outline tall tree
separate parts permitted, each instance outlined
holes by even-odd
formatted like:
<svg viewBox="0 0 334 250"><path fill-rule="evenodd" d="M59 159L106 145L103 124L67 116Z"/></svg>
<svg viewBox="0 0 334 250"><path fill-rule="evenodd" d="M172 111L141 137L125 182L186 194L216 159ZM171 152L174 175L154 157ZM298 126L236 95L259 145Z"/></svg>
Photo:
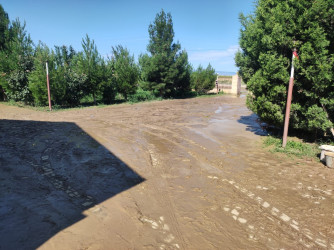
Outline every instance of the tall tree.
<svg viewBox="0 0 334 250"><path fill-rule="evenodd" d="M113 102L117 93L117 88L114 65L110 59L106 62L102 59L102 63L100 67L99 66L100 72L100 76L102 77L101 86L100 84L102 95L102 101L105 103L109 104Z"/></svg>
<svg viewBox="0 0 334 250"><path fill-rule="evenodd" d="M19 101L30 102L32 98L28 86L28 76L33 66L33 43L30 37L27 33L25 29L25 23L22 25L18 18L11 23L8 32L5 32L5 48L0 52L1 64L0 68L1 72L1 78L0 83L3 90L7 98L15 101Z"/></svg>
<svg viewBox="0 0 334 250"><path fill-rule="evenodd" d="M45 44L39 42L35 49L34 56L34 67L29 77L29 88L31 92L34 99L34 103L37 105L47 105L48 101L48 96L46 78L46 61L49 65L49 69L50 83L54 83L56 78L55 73L55 56L54 52L49 49ZM52 91L55 92L55 90L53 87Z"/></svg>
<svg viewBox="0 0 334 250"><path fill-rule="evenodd" d="M117 91L124 96L125 100L127 100L128 96L135 93L138 86L137 87L139 76L139 71L138 67L135 62L134 56L130 56L130 54L128 50L119 44L118 46L112 48L112 52L113 54L111 62L113 65L116 83Z"/></svg>
<svg viewBox="0 0 334 250"><path fill-rule="evenodd" d="M83 57L84 57L82 52L77 53L71 46L68 47L63 45L62 47L55 46L55 80L51 85L53 90L53 94L54 100L57 104L73 106L79 105L81 100L86 93L87 89L87 84L88 76L84 72L82 68Z"/></svg>
<svg viewBox="0 0 334 250"><path fill-rule="evenodd" d="M82 59L81 53L76 53L72 46L55 46L55 51L51 50L43 43L39 43L35 50L34 59L34 68L29 77L29 88L32 93L36 105L47 105L47 99L46 76L45 62L48 61L49 67L49 72L51 95L51 99L54 104L65 106L74 106L79 105L81 100L85 93L85 89L87 80L87 76L81 72L77 67L78 62Z"/></svg>
<svg viewBox="0 0 334 250"><path fill-rule="evenodd" d="M248 106L265 121L279 126L283 124L287 91L287 84L289 80L292 50L296 46L299 54L299 60L295 60L296 71L291 112L290 126L314 133L321 131L325 133L331 130L334 136L333 124L334 120L334 30L333 22L334 18L334 0L302 0L298 1L290 0L273 0L269 1L258 0L255 13L247 17L240 15L242 26L240 40L241 51L236 54L236 63L240 70L241 75L251 93L248 98Z"/></svg>
<svg viewBox="0 0 334 250"><path fill-rule="evenodd" d="M8 16L8 15L4 10L1 4L0 5L0 50L4 50L5 46L7 33L9 28L9 24L10 22Z"/></svg>
<svg viewBox="0 0 334 250"><path fill-rule="evenodd" d="M209 64L205 70L200 64L196 70L197 71L192 72L191 77L192 86L198 93L203 94L210 90L214 88L215 85L216 75L215 71L211 65Z"/></svg>
<svg viewBox="0 0 334 250"><path fill-rule="evenodd" d="M94 99L94 102L96 102L96 96L98 92L100 83L102 82L101 76L99 73L98 67L102 64L102 60L98 52L97 47L93 39L92 41L86 33L86 37L82 39L82 45L83 51L82 56L79 61L79 65L81 69L81 73L85 74L87 76L86 93L87 95L92 94Z"/></svg>
<svg viewBox="0 0 334 250"><path fill-rule="evenodd" d="M5 94L4 90L2 86L5 84L6 80L4 76L6 75L5 71L6 58L4 50L6 49L6 43L8 39L9 24L10 22L8 16L8 15L4 10L1 4L0 5L0 100L2 100L5 98Z"/></svg>
<svg viewBox="0 0 334 250"><path fill-rule="evenodd" d="M161 12L157 14L153 23L149 25L149 32L150 40L147 48L150 55L141 55L139 61L141 68L143 81L142 88L153 91L157 93L161 96L173 96L180 92L185 92L190 90L190 72L191 68L188 62L188 57L186 51L181 51L181 46L178 42L173 44L174 34L172 18L170 13L165 13L163 9Z"/></svg>

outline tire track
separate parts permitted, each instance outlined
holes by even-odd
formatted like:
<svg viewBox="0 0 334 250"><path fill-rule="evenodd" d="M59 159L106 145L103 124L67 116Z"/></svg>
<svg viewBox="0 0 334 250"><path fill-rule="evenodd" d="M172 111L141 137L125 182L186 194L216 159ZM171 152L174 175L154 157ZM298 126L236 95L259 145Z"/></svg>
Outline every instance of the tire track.
<svg viewBox="0 0 334 250"><path fill-rule="evenodd" d="M141 222L150 225L151 229L157 230L161 233L164 243L160 244L159 248L162 249L170 248L175 249L185 249L185 242L181 232L179 224L175 213L176 209L168 190L168 186L166 181L162 176L167 174L156 152L156 146L150 141L155 141L151 138L157 138L158 141L182 146L171 140L165 138L160 135L144 129L122 124L118 124L123 134L127 130L132 131L135 129L138 133L142 135L140 139L130 133L131 136L130 141L137 144L141 149L144 152L148 153L149 165L149 170L151 178L152 187L159 203L165 214L160 216L159 219L154 219L143 213L138 206L138 218ZM104 138L111 136L109 135L104 135ZM170 230L175 230L173 235ZM107 122L102 122L105 124L110 124ZM118 126L113 122L113 126Z"/></svg>
<svg viewBox="0 0 334 250"><path fill-rule="evenodd" d="M287 233L297 239L299 243L308 248L315 248L334 249L334 242L329 239L324 238L324 236L316 233L312 233L310 229L305 226L299 225L301 224L283 211L281 211L277 208L254 193L246 189L239 184L233 180L229 180L224 178L220 179L215 176L208 176L209 179L218 180L224 183L232 186L239 194L241 193L248 198L247 205L248 203L247 209L248 211L253 210L254 204L259 204L263 212L261 218L268 219L272 222L275 222L271 218L272 215L276 220L276 226L281 227L283 223L288 230L284 230L285 233ZM223 208L225 212L230 212L233 219L237 221L242 224L244 224L248 221L244 218L238 217L240 213L236 208L231 208L228 206ZM254 225L248 225L249 228L254 229ZM254 211L249 214L254 214ZM259 226L256 228L260 228Z"/></svg>
<svg viewBox="0 0 334 250"><path fill-rule="evenodd" d="M168 190L168 186L165 179L160 176L166 174L165 168L161 164L160 160L155 152L155 145L148 143L148 151L150 156L151 162L151 171L154 177L159 177L161 178L155 178L153 181L154 187L157 191L157 193L161 195L160 198L160 202L168 213L167 217L168 217L171 223L172 227L176 232L176 236L172 235L167 239L166 237L165 242L168 243L172 242L183 249L185 249L185 241L182 235L178 221L175 212L176 210L175 205L171 198ZM174 238L177 238L179 243L174 243Z"/></svg>

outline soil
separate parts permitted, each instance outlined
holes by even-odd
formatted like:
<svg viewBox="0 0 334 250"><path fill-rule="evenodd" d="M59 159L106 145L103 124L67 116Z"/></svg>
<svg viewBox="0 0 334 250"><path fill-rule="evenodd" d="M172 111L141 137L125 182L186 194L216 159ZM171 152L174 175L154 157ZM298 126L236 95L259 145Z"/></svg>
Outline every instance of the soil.
<svg viewBox="0 0 334 250"><path fill-rule="evenodd" d="M136 104L86 108L52 112L43 112L0 104L0 249L229 249L334 249L334 172L315 159L291 158L281 154L274 154L262 147L261 141L266 134L257 123L257 116L245 107L245 97L217 96L218 97L162 101Z"/></svg>

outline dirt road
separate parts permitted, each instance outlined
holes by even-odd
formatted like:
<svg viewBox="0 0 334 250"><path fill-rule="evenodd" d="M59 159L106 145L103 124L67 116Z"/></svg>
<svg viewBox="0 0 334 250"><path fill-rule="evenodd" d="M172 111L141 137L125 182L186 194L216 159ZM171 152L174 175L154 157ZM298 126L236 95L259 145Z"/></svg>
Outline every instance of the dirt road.
<svg viewBox="0 0 334 250"><path fill-rule="evenodd" d="M334 249L334 172L315 160L298 160L267 152L261 145L261 137L265 134L256 122L256 116L246 108L244 97L219 96L219 97L154 102L131 105L121 105L99 108L90 108L53 112L39 112L0 104L0 249L232 249Z"/></svg>

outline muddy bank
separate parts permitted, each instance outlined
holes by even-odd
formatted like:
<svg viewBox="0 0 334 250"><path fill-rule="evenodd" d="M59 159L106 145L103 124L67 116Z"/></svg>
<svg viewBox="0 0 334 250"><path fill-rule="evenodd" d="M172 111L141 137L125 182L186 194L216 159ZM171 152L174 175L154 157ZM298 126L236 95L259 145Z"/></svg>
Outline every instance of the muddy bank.
<svg viewBox="0 0 334 250"><path fill-rule="evenodd" d="M234 98L230 96L167 101L98 108L77 109L55 112L40 112L19 108L0 105L0 162L1 166L0 235L0 248L51 249L138 249L242 249L315 248L334 249L334 173L315 160L296 160L280 155L274 155L261 148L261 137L266 134L255 121L257 117L245 107L245 98Z"/></svg>

